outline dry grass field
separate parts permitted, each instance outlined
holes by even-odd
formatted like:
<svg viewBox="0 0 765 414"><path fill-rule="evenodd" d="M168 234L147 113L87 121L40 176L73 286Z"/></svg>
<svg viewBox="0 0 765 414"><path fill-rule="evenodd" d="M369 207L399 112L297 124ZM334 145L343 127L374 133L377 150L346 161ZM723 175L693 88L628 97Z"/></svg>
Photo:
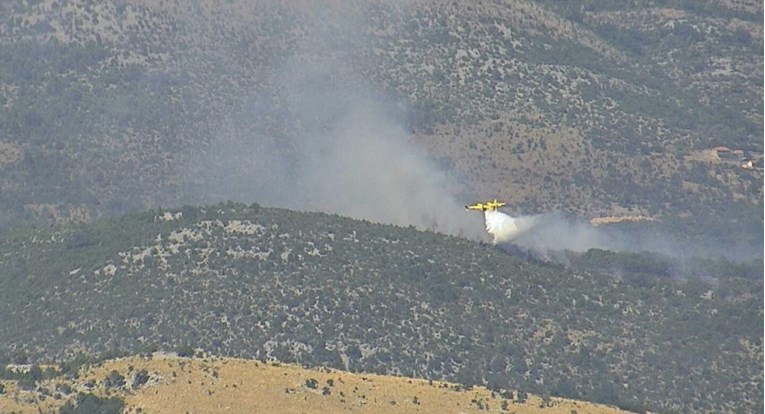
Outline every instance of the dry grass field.
<svg viewBox="0 0 765 414"><path fill-rule="evenodd" d="M180 358L168 355L156 355L151 358L133 357L110 360L83 370L76 380L55 379L41 382L39 386L49 392L19 390L11 381L5 381L5 391L0 397L0 413L25 413L54 412L74 395L53 398L66 382L76 391L87 391L86 384L92 380L96 384L90 392L100 396L120 396L125 399L125 413L330 413L352 412L373 413L546 413L551 414L618 413L623 411L613 407L557 398L544 399L530 394L525 402L518 401L518 392L498 394L480 387L467 390L456 384L399 377L351 373L328 369L306 369L292 365L226 358ZM126 378L124 387L106 389L102 380L115 370ZM149 381L135 390L131 386L133 374L145 369L149 374Z"/></svg>

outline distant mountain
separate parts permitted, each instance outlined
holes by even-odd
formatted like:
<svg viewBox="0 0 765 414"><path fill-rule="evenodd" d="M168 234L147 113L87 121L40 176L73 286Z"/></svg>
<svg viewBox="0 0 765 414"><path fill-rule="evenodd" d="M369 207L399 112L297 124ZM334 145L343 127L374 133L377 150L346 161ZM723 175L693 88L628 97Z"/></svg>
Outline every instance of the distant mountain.
<svg viewBox="0 0 765 414"><path fill-rule="evenodd" d="M762 410L762 261L747 265L715 260L689 262L687 269L673 268L662 256L592 250L584 254L569 254L569 266L522 259L495 248L454 237L316 213L303 213L230 203L205 207L155 211L107 221L55 229L17 231L0 239L0 349L7 350L6 360L61 361L82 352L92 355L116 355L162 349L201 348L215 355L277 360L361 372L399 375L576 398L629 407L645 407L659 411L753 411Z"/></svg>
<svg viewBox="0 0 765 414"><path fill-rule="evenodd" d="M488 197L505 198L519 213L558 210L586 216L633 214L762 226L763 171L742 168L737 160L722 162L712 148L724 145L748 158L762 157L763 4L749 1L656 1L649 5L624 1L420 1L416 2L370 1L321 5L306 1L260 1L198 2L134 0L106 3L78 0L17 2L0 4L0 224L6 229L24 223L82 221L156 206L234 200L342 213L347 205L329 184L343 176L342 188L359 185L350 200L372 199L372 193L385 194L380 182L365 177L393 168L391 161L422 148L430 161L456 178L447 191L462 201ZM447 188L415 173L398 182L393 171L385 181L401 188L413 182L427 182L428 188Z"/></svg>

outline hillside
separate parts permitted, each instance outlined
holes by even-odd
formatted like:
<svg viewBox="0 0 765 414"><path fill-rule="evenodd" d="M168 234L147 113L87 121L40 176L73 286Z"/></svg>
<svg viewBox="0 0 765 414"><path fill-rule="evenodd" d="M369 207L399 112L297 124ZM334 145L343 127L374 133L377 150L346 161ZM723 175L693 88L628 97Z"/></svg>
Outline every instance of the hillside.
<svg viewBox="0 0 765 414"><path fill-rule="evenodd" d="M325 368L307 369L292 365L220 357L186 358L158 354L147 357L131 357L105 361L82 368L76 375L59 376L39 382L38 389L26 391L15 387L12 381L0 381L6 388L0 396L0 412L37 413L39 408L47 411L76 400L79 393L113 399L117 397L123 399L126 413L216 413L227 412L318 413L358 412L367 413L442 413L456 410L467 413L475 412L533 414L569 414L574 411L585 414L617 414L626 412L612 407L546 396L541 397L511 390L492 391L482 387L465 388L459 384L427 380L354 373Z"/></svg>
<svg viewBox="0 0 765 414"><path fill-rule="evenodd" d="M595 0L364 0L349 2L214 0L16 0L0 2L0 360L59 364L82 355L100 358L198 347L210 355L458 383L585 400L627 408L668 412L761 412L763 408L763 32L763 3L751 0L657 1ZM463 211L463 204L494 198L506 201L509 214L548 218L547 236L572 251L488 245L480 215ZM595 234L625 236L592 244L589 223L606 223Z"/></svg>
<svg viewBox="0 0 765 414"><path fill-rule="evenodd" d="M660 255L618 254L594 250L570 257L571 266L523 260L493 247L450 236L314 213L303 213L232 203L207 207L156 211L61 229L24 230L0 238L0 349L8 350L7 358L61 362L83 352L92 355L134 354L149 349L173 350L190 346L220 356L267 359L360 372L398 375L577 398L628 407L646 407L658 411L756 411L762 409L762 281L762 261L750 265L710 259L690 261L682 269Z"/></svg>
<svg viewBox="0 0 765 414"><path fill-rule="evenodd" d="M624 1L438 1L401 2L376 0L320 5L303 0L206 2L133 0L104 4L83 0L11 1L0 6L0 170L0 225L7 229L24 223L77 222L165 205L234 200L360 216L356 203L376 197L393 204L393 192L413 183L422 183L409 193L443 190L460 202L496 197L508 200L516 212L563 211L589 217L629 214L692 220L701 231L707 221L722 221L736 232L762 228L763 171L699 154L721 145L743 151L744 158L762 157L762 4L746 1L654 2L649 5ZM419 151L457 182L447 186L437 177L395 160ZM414 217L423 213L420 201L405 206Z"/></svg>

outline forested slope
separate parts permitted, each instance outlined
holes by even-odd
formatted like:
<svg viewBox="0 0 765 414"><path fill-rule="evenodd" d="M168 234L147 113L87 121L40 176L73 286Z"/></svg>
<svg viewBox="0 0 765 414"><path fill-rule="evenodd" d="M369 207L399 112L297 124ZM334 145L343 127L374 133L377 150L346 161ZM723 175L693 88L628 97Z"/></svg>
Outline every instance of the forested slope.
<svg viewBox="0 0 765 414"><path fill-rule="evenodd" d="M276 359L310 366L323 365L357 371L395 374L525 390L629 406L640 404L660 411L753 411L762 408L762 295L761 262L730 272L723 262L701 267L685 280L675 280L645 258L591 251L569 267L520 259L493 247L432 233L314 213L302 213L233 204L152 212L56 230L28 230L3 237L0 242L1 274L0 346L12 354L24 352L34 360L67 359L82 351L95 355L192 346L220 355Z"/></svg>

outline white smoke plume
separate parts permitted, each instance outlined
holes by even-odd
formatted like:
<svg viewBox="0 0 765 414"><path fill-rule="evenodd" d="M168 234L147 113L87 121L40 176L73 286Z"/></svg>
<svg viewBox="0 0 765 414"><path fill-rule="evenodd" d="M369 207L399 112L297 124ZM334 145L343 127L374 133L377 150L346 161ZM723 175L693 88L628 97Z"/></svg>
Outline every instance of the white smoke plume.
<svg viewBox="0 0 765 414"><path fill-rule="evenodd" d="M538 217L532 216L513 217L499 211L492 211L488 210L484 212L485 218L486 231L493 237L493 243L495 244L511 242L526 232L532 229L538 222Z"/></svg>
<svg viewBox="0 0 765 414"><path fill-rule="evenodd" d="M485 218L486 230L493 238L493 245L512 245L540 259L560 261L567 261L564 251L577 252L584 252L592 248L615 250L633 250L632 243L625 243L626 237L614 237L606 232L582 221L569 220L559 214L522 215L514 217L500 211L485 211Z"/></svg>
<svg viewBox="0 0 765 414"><path fill-rule="evenodd" d="M450 192L456 185L445 172L441 170L418 148L411 143L408 135L398 123L384 115L384 111L372 100L359 98L346 108L337 123L325 132L315 132L303 137L296 155L299 159L294 184L301 191L300 204L293 207L320 210L378 222L414 226L450 234L477 237L476 232L468 219L460 217L461 205Z"/></svg>
<svg viewBox="0 0 765 414"><path fill-rule="evenodd" d="M204 203L232 200L294 209L335 213L376 222L415 227L482 241L489 238L481 227L481 215L463 212L462 205L476 200L466 197L458 180L441 168L413 143L411 133L404 127L408 109L399 99L380 90L380 85L366 78L360 50L371 50L373 45L365 45L364 9L332 18L332 7L314 17L306 15L301 23L305 44L296 44L288 55L275 58L257 68L260 88L230 98L233 103L217 112L230 114L222 117L211 140L191 149L193 156L180 177L183 202ZM585 251L589 249L671 251L675 245L670 238L635 237L626 233L612 232L554 214L512 217L500 212L486 213L486 228L495 244L512 243L530 251L545 252L557 250ZM278 28L277 33L290 31L289 23L285 27ZM346 44L351 38L355 45Z"/></svg>
<svg viewBox="0 0 765 414"><path fill-rule="evenodd" d="M706 240L679 239L668 231L662 230L660 224L644 225L633 225L628 229L621 226L594 226L588 222L558 213L549 213L514 217L499 211L485 213L486 230L493 238L494 245L512 245L541 259L560 261L567 261L565 252L583 253L591 249L599 249L617 252L651 252L674 258L717 257L746 261L758 256L757 245L743 241L726 246Z"/></svg>
<svg viewBox="0 0 765 414"><path fill-rule="evenodd" d="M606 229L602 227L597 227L576 218L570 218L558 213L550 213L535 215L525 215L514 217L498 211L491 212L487 211L485 216L487 232L492 235L494 244L511 243L526 250L545 256L551 252L560 251L583 252L593 248L617 251L669 251L671 246L665 236L658 236L648 239L639 234Z"/></svg>
<svg viewBox="0 0 765 414"><path fill-rule="evenodd" d="M641 250L641 245L635 240L628 240L630 236L612 232L593 226L589 223L576 219L568 218L561 214L555 213L547 213L533 216L521 216L515 220L531 224L529 230L521 234L513 240L515 244L530 250L540 252L566 250L576 252L583 252L593 248L615 250Z"/></svg>
<svg viewBox="0 0 765 414"><path fill-rule="evenodd" d="M462 214L462 203L453 195L459 185L420 149L413 144L401 124L387 114L380 104L361 94L341 97L323 93L319 95L304 95L300 100L305 107L290 107L294 122L311 126L279 141L258 131L247 131L240 127L229 131L217 142L213 151L194 165L194 174L205 175L212 185L205 194L214 199L227 198L301 210L323 211L377 222L408 226L481 240L480 221L473 215ZM331 114L320 113L327 110L329 105Z"/></svg>
<svg viewBox="0 0 765 414"><path fill-rule="evenodd" d="M406 226L479 240L487 238L480 228L480 217L463 213L464 200L457 200L461 185L413 143L411 134L404 126L405 106L381 92L375 92L366 80L338 55L312 49L310 54L297 53L267 76L273 95L255 94L245 98L240 115L223 120L217 138L200 149L185 173L192 202L213 202L227 199L306 211L320 211L383 223Z"/></svg>

